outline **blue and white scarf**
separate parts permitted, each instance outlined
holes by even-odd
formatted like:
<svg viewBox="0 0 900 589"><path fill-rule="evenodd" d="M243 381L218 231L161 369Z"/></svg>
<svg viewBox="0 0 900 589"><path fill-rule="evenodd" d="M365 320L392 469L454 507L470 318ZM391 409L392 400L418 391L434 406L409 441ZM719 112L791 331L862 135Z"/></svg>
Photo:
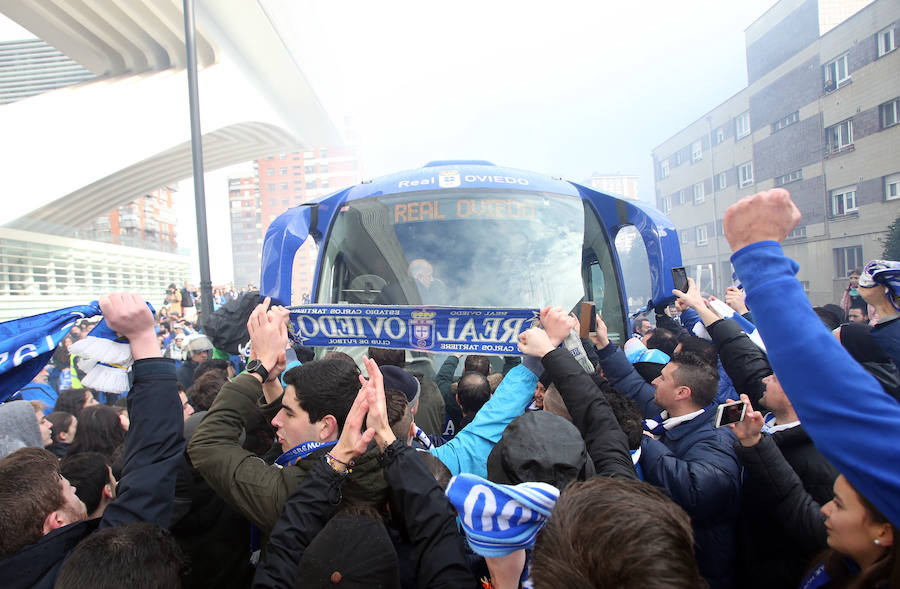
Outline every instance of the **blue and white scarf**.
<svg viewBox="0 0 900 589"><path fill-rule="evenodd" d="M4 401L34 379L37 375L50 360L55 349L66 336L78 320L100 314L99 302L95 302L88 305L76 306L0 323L0 402Z"/></svg>
<svg viewBox="0 0 900 589"><path fill-rule="evenodd" d="M101 314L99 302L94 301L87 305L76 306L0 323L0 402L4 401L31 381L50 360L55 349L70 331L77 321ZM127 371L133 362L128 340L108 327L106 321L102 319L90 332L88 336L70 346L69 351L79 357L79 368L88 373L81 381L84 386L102 392L123 393L129 391ZM153 307L147 302L149 309L154 312Z"/></svg>
<svg viewBox="0 0 900 589"><path fill-rule="evenodd" d="M518 550L531 548L539 531L547 520L559 496L559 490L551 485L539 482L528 482L515 485L497 484L472 474L465 473L452 477L445 493L458 512L467 540L473 551L482 556L497 557L508 555Z"/></svg>
<svg viewBox="0 0 900 589"><path fill-rule="evenodd" d="M282 467L289 465L295 465L297 461L305 458L320 448L327 447L333 447L338 441L333 441L322 443L313 441L309 441L300 444L283 453L275 460L275 464Z"/></svg>
<svg viewBox="0 0 900 589"><path fill-rule="evenodd" d="M881 285L887 288L890 294L889 299L894 308L900 312L900 262L896 261L882 260L873 260L866 265L859 279L859 286L865 288L872 288L877 285Z"/></svg>

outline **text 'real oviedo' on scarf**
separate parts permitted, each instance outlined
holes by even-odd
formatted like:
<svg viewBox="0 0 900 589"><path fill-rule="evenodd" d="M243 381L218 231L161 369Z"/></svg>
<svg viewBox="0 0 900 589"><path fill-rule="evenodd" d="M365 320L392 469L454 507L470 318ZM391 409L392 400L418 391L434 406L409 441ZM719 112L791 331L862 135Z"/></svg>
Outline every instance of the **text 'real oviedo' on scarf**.
<svg viewBox="0 0 900 589"><path fill-rule="evenodd" d="M417 350L435 352L518 355L518 335L539 321L539 309L468 308L432 306L402 306L317 304L289 307L290 317L289 332L294 343L310 346L370 346L384 348Z"/></svg>

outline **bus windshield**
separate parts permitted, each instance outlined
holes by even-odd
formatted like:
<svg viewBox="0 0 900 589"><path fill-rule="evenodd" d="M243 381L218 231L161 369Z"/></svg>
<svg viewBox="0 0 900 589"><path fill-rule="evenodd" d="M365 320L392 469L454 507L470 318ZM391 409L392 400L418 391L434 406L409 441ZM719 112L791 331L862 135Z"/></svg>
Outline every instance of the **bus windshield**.
<svg viewBox="0 0 900 589"><path fill-rule="evenodd" d="M427 191L371 197L345 203L337 214L327 241L316 300L321 303L359 303L370 304L477 306L536 308L550 303L570 309L586 295L582 269L585 221L582 201L579 197L537 192L480 189Z"/></svg>

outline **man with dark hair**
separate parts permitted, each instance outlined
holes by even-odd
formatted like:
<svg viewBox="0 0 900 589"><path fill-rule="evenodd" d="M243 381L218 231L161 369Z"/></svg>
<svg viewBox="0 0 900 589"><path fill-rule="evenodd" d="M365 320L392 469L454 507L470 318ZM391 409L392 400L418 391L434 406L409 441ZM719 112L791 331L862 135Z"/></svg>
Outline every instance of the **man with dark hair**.
<svg viewBox="0 0 900 589"><path fill-rule="evenodd" d="M218 370L210 370L195 378L193 385L187 392L191 403L195 411L207 411L210 407L215 399L217 394L228 380L224 373Z"/></svg>
<svg viewBox="0 0 900 589"><path fill-rule="evenodd" d="M671 357L673 355L678 344L678 340L674 333L666 329L660 328L655 328L645 334L643 338L644 343L648 349L658 349Z"/></svg>
<svg viewBox="0 0 900 589"><path fill-rule="evenodd" d="M848 317L848 321L851 323L869 324L868 306L864 302L861 304L854 304L849 308Z"/></svg>
<svg viewBox="0 0 900 589"><path fill-rule="evenodd" d="M667 589L671 587L701 587L703 583L697 568L691 523L686 513L659 490L645 483L626 479L596 477L583 482L572 483L560 496L547 522L538 534L531 561L531 573L535 589L548 589L562 587L625 587L638 586L650 589Z"/></svg>
<svg viewBox="0 0 900 589"><path fill-rule="evenodd" d="M406 364L406 354L405 350L399 350L373 347L369 347L367 353L369 358L377 363L379 367L384 366L395 366L401 368L405 368Z"/></svg>
<svg viewBox="0 0 900 589"><path fill-rule="evenodd" d="M199 364L194 371L194 379L195 381L203 375L210 371L220 371L225 378L234 377L234 369L232 364L227 360L220 358L213 358Z"/></svg>
<svg viewBox="0 0 900 589"><path fill-rule="evenodd" d="M718 357L715 344L708 340L694 335L690 335L683 338L678 344L674 351L675 355L682 352L690 353L704 360L710 365L714 367L718 367Z"/></svg>
<svg viewBox="0 0 900 589"><path fill-rule="evenodd" d="M128 338L133 358L134 384L127 398L132 419L125 444L122 483L118 489L118 496L106 508L101 518L88 521L85 505L76 495L74 487L60 474L58 458L44 449L23 448L0 460L0 577L5 587L53 587L63 562L78 542L98 529L109 528L141 520L167 526L171 520L177 464L184 451L183 428L173 362L161 358L155 335L153 317L147 305L138 294L114 293L100 298L100 307L110 328Z"/></svg>
<svg viewBox="0 0 900 589"><path fill-rule="evenodd" d="M486 378L491 372L491 367L489 357L482 355L468 355L465 360L464 365L464 371L468 372L472 371L482 373Z"/></svg>
<svg viewBox="0 0 900 589"><path fill-rule="evenodd" d="M92 535L80 543L63 566L56 584L56 589L119 589L123 587L130 589L176 589L182 587L182 577L188 568L184 554L167 529L158 525L142 522L105 529Z"/></svg>
<svg viewBox="0 0 900 589"><path fill-rule="evenodd" d="M461 428L463 428L473 420L477 412L491 397L491 390L490 385L485 375L480 372L468 371L463 373L458 383L456 396L456 400L460 407L462 412L463 418L461 422Z"/></svg>
<svg viewBox="0 0 900 589"><path fill-rule="evenodd" d="M202 422L197 427L191 439L188 450L192 463L216 493L267 534L279 517L286 499L313 466L327 454L339 436L350 408L360 388L360 374L356 364L340 358L323 359L294 367L283 376L287 388L282 389L278 375L284 364L287 345L287 311L279 307L269 310L268 298L251 313L248 324L254 358L248 364L247 370L223 386ZM276 460L276 466L265 463L240 445L239 438L245 424L262 394L267 402L258 407L274 427L283 452ZM386 500L386 487L374 450L357 459L352 479L344 490L345 495L361 503L379 505Z"/></svg>
<svg viewBox="0 0 900 589"><path fill-rule="evenodd" d="M116 496L116 482L107 459L102 454L95 452L83 452L63 458L60 463L60 473L74 486L77 497L84 503L88 519L101 517L106 507Z"/></svg>
<svg viewBox="0 0 900 589"><path fill-rule="evenodd" d="M663 488L691 516L697 544L697 557L700 570L713 589L733 586L732 563L735 555L734 524L739 509L740 465L732 445L735 437L729 430L714 428L715 407L712 403L717 393L718 374L715 368L691 353L676 354L663 368L661 375L650 385L636 372L620 349L609 341L605 324L599 319L594 342L597 346L602 370L613 386L635 402L645 417L644 425L646 432L641 447L640 465L646 481Z"/></svg>

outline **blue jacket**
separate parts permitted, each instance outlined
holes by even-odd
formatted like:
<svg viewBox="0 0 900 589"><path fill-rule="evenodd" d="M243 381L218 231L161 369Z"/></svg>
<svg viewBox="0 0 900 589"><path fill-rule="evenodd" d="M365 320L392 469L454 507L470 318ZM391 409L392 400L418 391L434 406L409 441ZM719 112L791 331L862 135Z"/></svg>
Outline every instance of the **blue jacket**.
<svg viewBox="0 0 900 589"><path fill-rule="evenodd" d="M691 517L697 548L697 559L700 571L712 588L733 586L731 574L735 551L735 525L740 503L740 465L733 448L734 437L730 430L713 428L714 411L708 410L704 413L669 430L658 441L646 436L642 442L640 464L645 480L664 489ZM613 343L599 351L601 368L612 385L635 402L646 418L656 418L661 410L653 401L655 387L646 383L633 369L622 351Z"/></svg>
<svg viewBox="0 0 900 589"><path fill-rule="evenodd" d="M522 364L512 369L503 379L492 397L477 413L473 421L456 434L454 438L439 447L433 448L429 451L445 464L453 476L463 473L469 473L487 478L486 464L488 456L501 437L507 425L517 417L523 414L533 397L538 378L534 372Z"/></svg>
<svg viewBox="0 0 900 589"><path fill-rule="evenodd" d="M798 265L784 254L779 244L773 241L763 241L746 246L732 256L731 261L747 293L747 303L753 312L754 320L767 348L769 360L780 382L816 447L858 491L874 504L895 526L900 525L900 461L900 406L865 369L855 362L814 313L801 284L795 277ZM791 322L784 321L785 309L790 309Z"/></svg>
<svg viewBox="0 0 900 589"><path fill-rule="evenodd" d="M169 359L149 358L136 361L133 368L134 384L128 399L128 411L132 417L130 429L126 437L122 474L117 489L117 496L106 508L101 518L76 522L53 531L15 553L0 560L0 574L4 587L53 587L63 562L80 541L95 530L140 521L144 521L167 527L171 521L177 467L185 449L182 410L176 384L174 366Z"/></svg>

